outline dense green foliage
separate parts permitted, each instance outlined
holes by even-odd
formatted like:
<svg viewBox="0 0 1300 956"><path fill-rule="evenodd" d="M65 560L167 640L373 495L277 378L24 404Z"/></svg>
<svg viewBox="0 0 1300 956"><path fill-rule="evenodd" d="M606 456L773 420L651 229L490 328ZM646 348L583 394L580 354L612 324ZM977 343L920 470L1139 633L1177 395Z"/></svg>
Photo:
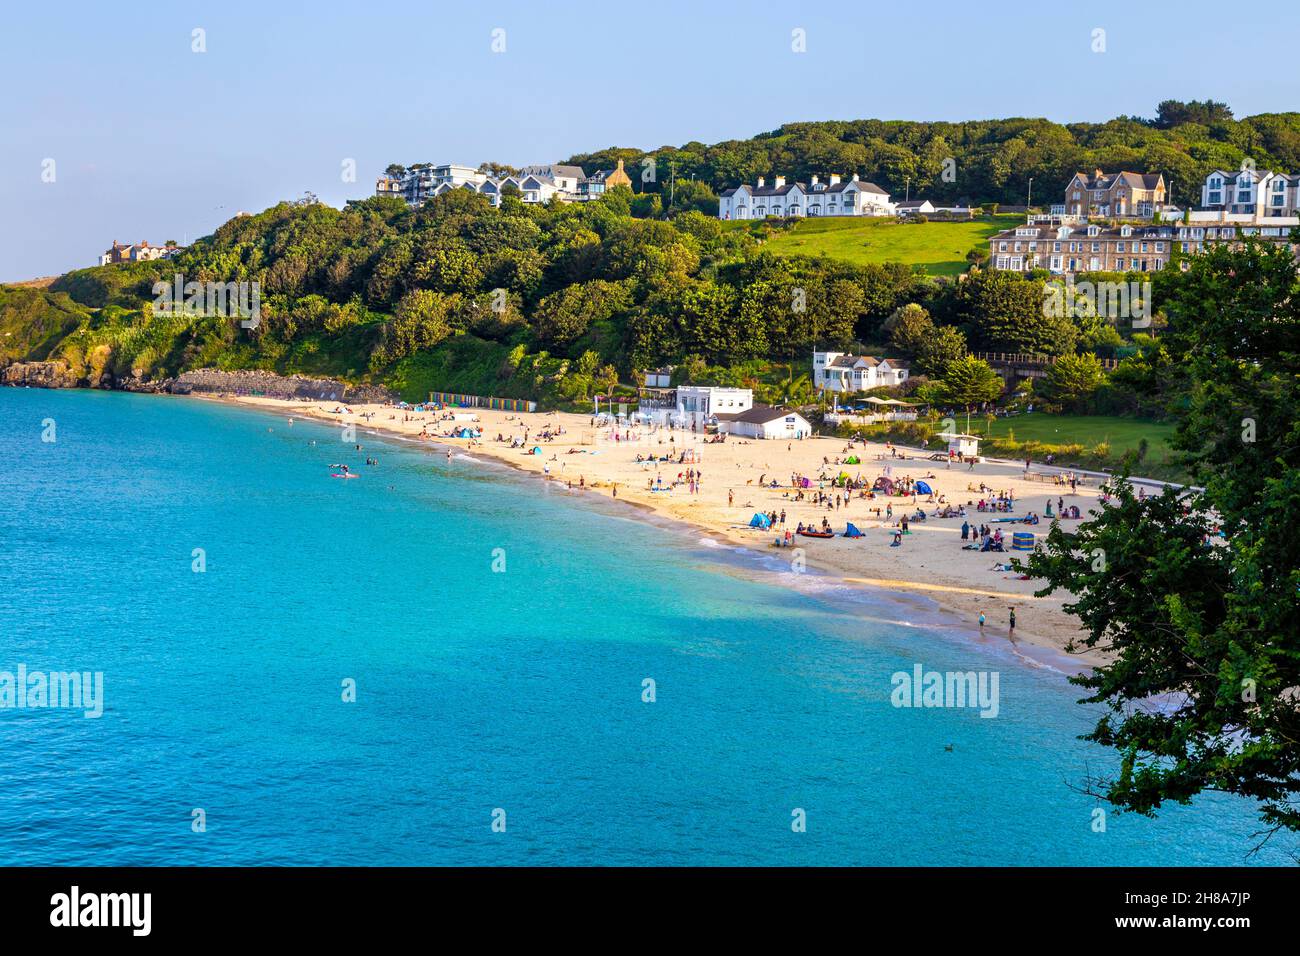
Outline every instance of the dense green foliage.
<svg viewBox="0 0 1300 956"><path fill-rule="evenodd" d="M1140 497L1124 482L1115 482L1113 504L1076 529L1053 528L1044 554L1032 557L1028 567L1052 589L1067 588L1076 598L1067 608L1085 625L1084 646L1110 649L1114 660L1075 681L1089 691L1088 700L1108 707L1088 737L1120 753L1119 773L1099 782L1098 791L1122 808L1152 814L1167 801L1184 802L1209 789L1257 798L1266 827L1300 830L1300 696L1300 539L1294 527L1300 504L1300 298L1300 284L1289 250L1252 244L1240 250L1218 248L1194 260L1172 289L1166 305L1168 329L1132 370L1135 387L1181 395L1174 445L1200 490ZM1162 707L1139 706L1158 694Z"/></svg>
<svg viewBox="0 0 1300 956"><path fill-rule="evenodd" d="M281 204L258 215L235 218L173 260L85 269L60 278L54 287L103 312L67 338L62 350L75 368L159 377L198 365L323 374L394 384L412 398L431 387L537 397L552 404L578 400L639 368L697 357L710 367L772 357L807 357L813 343L844 346L873 332L898 305L932 293L926 280L902 265L864 266L771 256L697 211L681 212L669 220L637 219L629 213L628 191L621 188L597 203L535 206L507 198L499 210L471 193L455 191L414 210L395 200L374 198L339 209L312 203ZM164 317L152 308L154 282L170 283L176 273L188 281L259 282L262 322L250 331L216 317Z"/></svg>
<svg viewBox="0 0 1300 956"><path fill-rule="evenodd" d="M1102 123L1058 124L1045 119L1019 118L949 122L865 120L791 123L748 140L732 140L711 145L695 142L648 151L614 148L573 156L569 161L589 168L610 166L622 157L637 189L668 193L670 171L679 195L683 180L695 179L714 191L778 174L806 182L812 174L857 173L901 197L908 182L911 194L948 202L966 197L977 203L1025 204L1029 178L1034 178L1033 196L1060 203L1070 176L1081 170L1160 172L1173 181L1173 202L1197 202L1204 177L1215 168L1236 169L1247 156L1261 169L1300 170L1300 113L1263 114L1236 120L1223 104L1169 101L1159 104L1156 118L1121 117ZM640 181L646 159L654 159L654 181Z"/></svg>

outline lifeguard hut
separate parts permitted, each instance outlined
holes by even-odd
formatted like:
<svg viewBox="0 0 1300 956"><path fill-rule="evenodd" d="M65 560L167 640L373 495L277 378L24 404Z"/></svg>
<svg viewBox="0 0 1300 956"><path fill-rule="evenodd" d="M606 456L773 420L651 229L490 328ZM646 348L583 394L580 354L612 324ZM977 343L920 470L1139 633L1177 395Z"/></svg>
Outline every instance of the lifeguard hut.
<svg viewBox="0 0 1300 956"><path fill-rule="evenodd" d="M979 457L979 436L962 433L947 432L938 434L938 437L946 440L948 445L948 451L955 455L961 455L965 457Z"/></svg>

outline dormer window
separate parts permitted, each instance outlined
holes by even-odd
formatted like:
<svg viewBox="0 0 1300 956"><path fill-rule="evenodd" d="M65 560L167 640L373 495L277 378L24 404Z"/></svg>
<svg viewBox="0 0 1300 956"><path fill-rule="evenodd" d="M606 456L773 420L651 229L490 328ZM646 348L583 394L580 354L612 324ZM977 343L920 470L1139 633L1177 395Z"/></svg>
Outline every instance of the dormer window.
<svg viewBox="0 0 1300 956"><path fill-rule="evenodd" d="M1088 237L1093 237L1098 236L1100 232L1100 228L1097 226L1089 226L1087 231Z"/></svg>
<svg viewBox="0 0 1300 956"><path fill-rule="evenodd" d="M1126 237L1131 236L1132 230L1131 226L1123 226L1120 231L1122 236Z"/></svg>

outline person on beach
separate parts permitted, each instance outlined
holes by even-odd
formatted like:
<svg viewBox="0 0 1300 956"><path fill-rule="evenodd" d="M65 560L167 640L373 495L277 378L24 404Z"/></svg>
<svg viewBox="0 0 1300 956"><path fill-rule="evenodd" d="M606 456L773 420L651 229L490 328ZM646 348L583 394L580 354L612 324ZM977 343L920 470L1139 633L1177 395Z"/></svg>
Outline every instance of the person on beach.
<svg viewBox="0 0 1300 956"><path fill-rule="evenodd" d="M1009 636L1013 638L1016 625L1016 616L1014 608L1010 608L1009 621Z"/></svg>
<svg viewBox="0 0 1300 956"><path fill-rule="evenodd" d="M982 635L985 625L986 621L986 617L985 612L981 611L978 617L978 623L980 631Z"/></svg>

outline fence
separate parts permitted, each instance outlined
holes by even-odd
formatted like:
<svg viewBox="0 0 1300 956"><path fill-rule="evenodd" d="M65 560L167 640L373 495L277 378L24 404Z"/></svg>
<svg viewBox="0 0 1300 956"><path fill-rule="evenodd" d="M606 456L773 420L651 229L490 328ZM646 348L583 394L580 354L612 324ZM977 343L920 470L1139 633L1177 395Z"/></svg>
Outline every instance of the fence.
<svg viewBox="0 0 1300 956"><path fill-rule="evenodd" d="M429 393L430 401L451 406L484 408L488 409L521 412L536 412L537 403L519 399L488 397L458 393L434 392Z"/></svg>

